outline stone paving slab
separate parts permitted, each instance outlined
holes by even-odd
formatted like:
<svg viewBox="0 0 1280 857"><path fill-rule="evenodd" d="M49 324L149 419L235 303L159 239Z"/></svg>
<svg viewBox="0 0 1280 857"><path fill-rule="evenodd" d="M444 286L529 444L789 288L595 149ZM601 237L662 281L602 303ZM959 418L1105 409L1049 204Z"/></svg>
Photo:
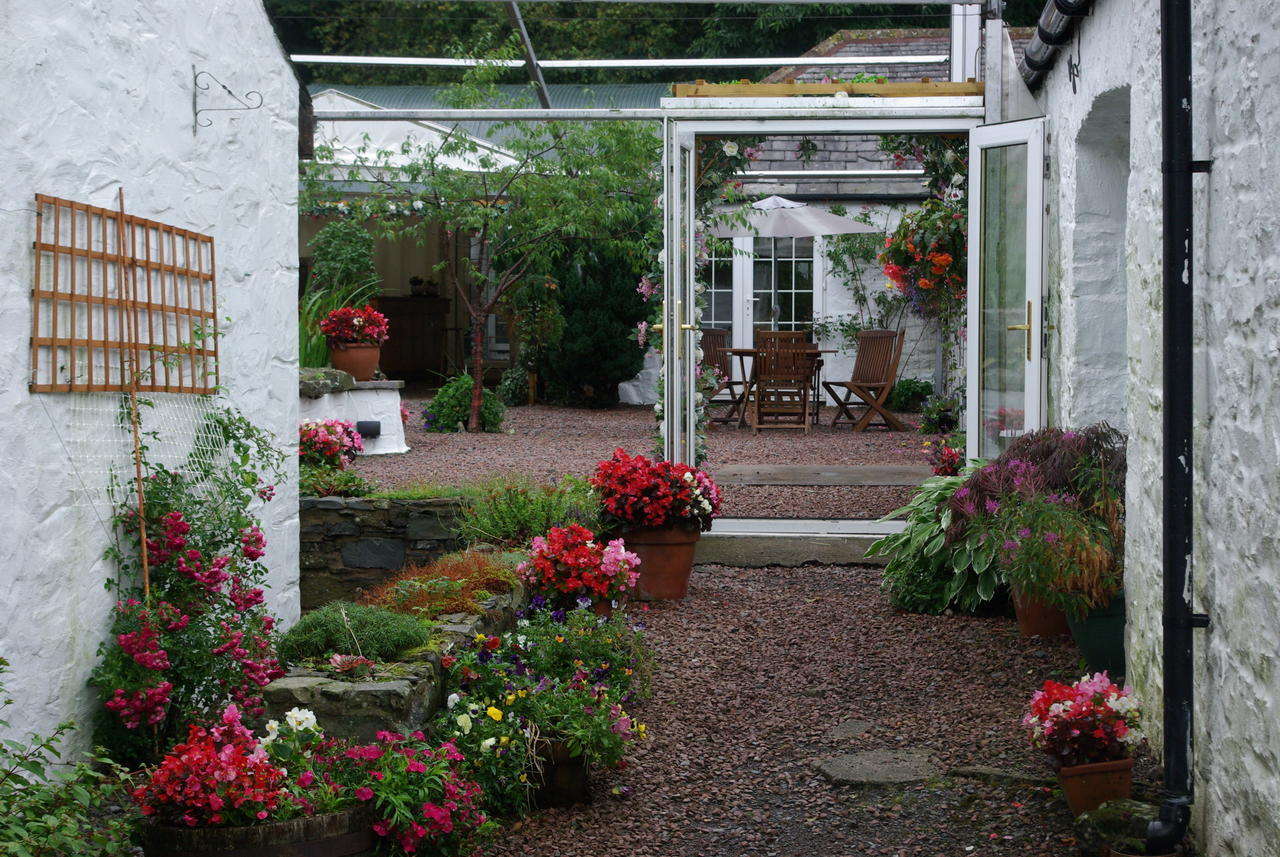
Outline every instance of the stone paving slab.
<svg viewBox="0 0 1280 857"><path fill-rule="evenodd" d="M834 785L862 786L896 784L925 781L942 775L942 771L930 762L928 751L915 749L876 749L817 760L813 763L815 768Z"/></svg>
<svg viewBox="0 0 1280 857"><path fill-rule="evenodd" d="M718 468L715 473L717 483L727 485L799 485L824 486L917 486L932 475L931 467L911 465L729 465Z"/></svg>
<svg viewBox="0 0 1280 857"><path fill-rule="evenodd" d="M866 551L880 536L790 536L786 537L733 535L718 535L713 532L703 535L695 548L695 563L757 568L770 566L797 567L811 563L827 565L869 564L883 564L888 560L883 557L866 559Z"/></svg>

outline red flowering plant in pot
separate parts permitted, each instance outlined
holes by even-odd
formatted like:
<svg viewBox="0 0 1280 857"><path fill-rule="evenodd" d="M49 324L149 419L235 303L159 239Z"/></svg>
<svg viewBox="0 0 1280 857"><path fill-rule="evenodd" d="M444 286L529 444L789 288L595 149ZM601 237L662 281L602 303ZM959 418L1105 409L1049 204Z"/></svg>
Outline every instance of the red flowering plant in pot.
<svg viewBox="0 0 1280 857"><path fill-rule="evenodd" d="M299 426L299 464L343 469L364 449L362 438L350 421L334 419L319 420L303 420Z"/></svg>
<svg viewBox="0 0 1280 857"><path fill-rule="evenodd" d="M265 738L257 739L242 723L235 705L226 708L218 725L192 725L187 742L175 747L132 794L149 822L142 835L145 852L156 857L192 853L276 854L287 845L335 856L368 853L379 837L391 854L426 852L444 855L467 853L474 836L492 826L480 808L480 787L460 775L463 756L451 743L431 745L420 731L408 736L380 731L374 744L358 745L326 738L311 711L292 708L283 722L268 721Z"/></svg>
<svg viewBox="0 0 1280 857"><path fill-rule="evenodd" d="M1023 721L1033 746L1043 751L1057 774L1074 815L1094 808L1106 801L1128 797L1131 789L1132 751L1143 739L1139 706L1131 688L1116 686L1105 672L1085 676L1070 686L1049 680L1032 697Z"/></svg>
<svg viewBox="0 0 1280 857"><path fill-rule="evenodd" d="M389 326L386 317L367 304L364 308L342 307L331 311L320 323L320 330L327 337L330 353L330 361L335 368L351 373L357 382L371 380L376 371L380 357L380 347L388 337Z"/></svg>
<svg viewBox="0 0 1280 857"><path fill-rule="evenodd" d="M628 548L640 557L640 577L637 588L640 599L681 599L687 594L695 546L701 532L711 528L712 520L720 512L720 494L709 474L685 464L649 459L641 455L631 456L617 448L610 459L599 462L590 482L601 503L602 519L606 526L621 532Z"/></svg>
<svg viewBox="0 0 1280 857"><path fill-rule="evenodd" d="M552 527L546 535L532 538L528 560L517 565L517 574L534 592L542 595L557 606L572 606L575 602L598 606L598 612L607 613L619 606L636 586L639 576L640 557L626 549L623 539L616 538L603 545L590 530L578 524L571 524L566 527Z"/></svg>

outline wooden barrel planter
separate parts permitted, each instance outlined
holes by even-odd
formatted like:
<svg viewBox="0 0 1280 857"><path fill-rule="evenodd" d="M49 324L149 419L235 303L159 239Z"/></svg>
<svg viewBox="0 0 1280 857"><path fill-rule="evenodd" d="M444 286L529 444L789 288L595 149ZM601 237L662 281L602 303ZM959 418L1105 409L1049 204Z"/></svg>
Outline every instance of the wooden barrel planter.
<svg viewBox="0 0 1280 857"><path fill-rule="evenodd" d="M572 756L566 742L555 740L539 740L534 745L539 767L534 776L535 787L531 796L531 804L538 809L569 806L590 801L589 769L584 755Z"/></svg>
<svg viewBox="0 0 1280 857"><path fill-rule="evenodd" d="M143 853L148 857L362 857L373 854L376 839L371 828L371 818L365 810L350 810L256 825L233 827L181 827L153 824L145 824L141 830Z"/></svg>

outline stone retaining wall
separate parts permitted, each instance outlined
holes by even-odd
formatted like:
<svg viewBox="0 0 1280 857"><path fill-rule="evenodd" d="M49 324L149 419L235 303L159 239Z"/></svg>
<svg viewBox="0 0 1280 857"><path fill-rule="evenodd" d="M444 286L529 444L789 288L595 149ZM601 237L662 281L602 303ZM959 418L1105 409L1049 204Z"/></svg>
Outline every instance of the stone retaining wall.
<svg viewBox="0 0 1280 857"><path fill-rule="evenodd" d="M457 498L441 498L422 500L399 500L327 497L300 499L301 578L300 583L302 610L314 609L334 600L354 600L360 590L376 586L406 565L424 564L463 546L453 531L462 502Z"/></svg>
<svg viewBox="0 0 1280 857"><path fill-rule="evenodd" d="M516 612L529 604L526 591L519 586L511 593L493 596L483 603L481 614L448 614L436 618L438 625L432 630L433 642L429 649L409 655L404 662L384 668L379 676L362 681L337 679L331 672L295 667L284 677L270 683L263 691L267 717L282 721L289 710L296 707L311 709L325 735L366 743L374 741L379 730L407 733L426 728L443 705L441 655L478 633L487 635L505 632L515 627Z"/></svg>

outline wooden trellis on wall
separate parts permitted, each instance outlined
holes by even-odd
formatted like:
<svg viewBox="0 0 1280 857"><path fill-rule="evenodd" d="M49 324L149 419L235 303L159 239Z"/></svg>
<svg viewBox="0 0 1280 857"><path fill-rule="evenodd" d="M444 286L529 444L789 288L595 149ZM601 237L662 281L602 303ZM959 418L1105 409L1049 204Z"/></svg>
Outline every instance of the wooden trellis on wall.
<svg viewBox="0 0 1280 857"><path fill-rule="evenodd" d="M214 244L212 237L124 213L37 194L30 389L34 392L100 392L127 391L211 394L219 383Z"/></svg>

